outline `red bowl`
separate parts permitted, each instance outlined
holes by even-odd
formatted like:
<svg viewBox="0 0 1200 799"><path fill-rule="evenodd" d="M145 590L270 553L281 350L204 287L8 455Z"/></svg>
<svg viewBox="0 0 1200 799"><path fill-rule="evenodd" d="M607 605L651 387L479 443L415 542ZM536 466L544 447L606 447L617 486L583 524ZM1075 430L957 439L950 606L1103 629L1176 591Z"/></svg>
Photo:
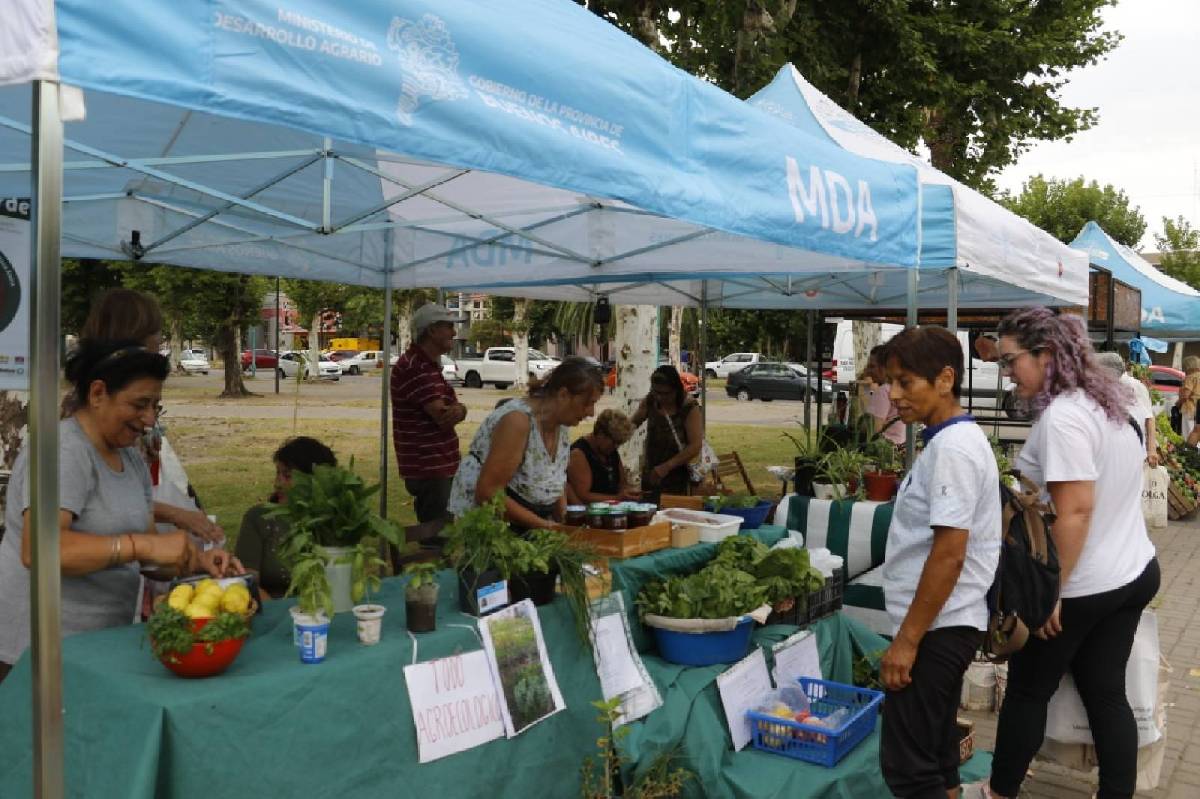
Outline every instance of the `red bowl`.
<svg viewBox="0 0 1200 799"><path fill-rule="evenodd" d="M198 642L193 645L191 651L185 654L170 653L159 659L163 665L179 676L187 678L202 678L216 675L226 670L235 659L245 643L244 637L216 642L211 644ZM193 633L197 632L207 624L209 618L192 619ZM211 646L211 655L206 649Z"/></svg>

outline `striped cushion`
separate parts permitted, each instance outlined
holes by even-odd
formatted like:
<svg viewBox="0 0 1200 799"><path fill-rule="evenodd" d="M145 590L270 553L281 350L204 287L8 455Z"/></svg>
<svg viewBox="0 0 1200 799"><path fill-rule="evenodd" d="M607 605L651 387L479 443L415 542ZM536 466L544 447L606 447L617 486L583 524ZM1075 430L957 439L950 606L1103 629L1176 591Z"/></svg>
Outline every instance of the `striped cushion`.
<svg viewBox="0 0 1200 799"><path fill-rule="evenodd" d="M891 621L886 611L883 588L883 567L876 567L855 579L845 589L844 596L843 613L863 623L878 634L890 637L893 632Z"/></svg>
<svg viewBox="0 0 1200 799"><path fill-rule="evenodd" d="M825 547L844 559L848 578L852 579L884 563L888 530L894 504L865 501L841 500L837 501L823 500L791 494L779 503L774 523L803 533L808 548Z"/></svg>

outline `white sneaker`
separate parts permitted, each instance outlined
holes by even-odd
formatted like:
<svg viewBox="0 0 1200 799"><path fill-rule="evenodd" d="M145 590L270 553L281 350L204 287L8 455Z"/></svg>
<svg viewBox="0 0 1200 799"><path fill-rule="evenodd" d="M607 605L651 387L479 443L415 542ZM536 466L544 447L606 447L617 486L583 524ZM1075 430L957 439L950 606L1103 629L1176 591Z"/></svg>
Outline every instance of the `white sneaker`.
<svg viewBox="0 0 1200 799"><path fill-rule="evenodd" d="M982 781L962 785L960 789L959 799L992 799L992 795L989 788L989 780Z"/></svg>

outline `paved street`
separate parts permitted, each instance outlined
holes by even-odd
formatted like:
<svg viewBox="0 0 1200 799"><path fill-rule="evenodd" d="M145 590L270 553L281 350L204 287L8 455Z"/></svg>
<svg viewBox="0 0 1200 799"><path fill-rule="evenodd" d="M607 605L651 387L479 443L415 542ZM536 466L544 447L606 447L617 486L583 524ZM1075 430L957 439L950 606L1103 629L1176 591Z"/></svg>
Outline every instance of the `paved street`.
<svg viewBox="0 0 1200 799"><path fill-rule="evenodd" d="M1185 521L1171 522L1167 530L1152 534L1163 573L1162 588L1154 603L1158 616L1161 651L1173 669L1168 699L1167 746L1159 787L1153 791L1139 792L1136 796L1148 799L1200 799L1200 519L1198 514ZM1090 780L1056 765L1034 761L1033 776L1026 780L1021 796L1035 799L1087 799L1095 790L1094 775ZM981 712L961 712L976 722L976 747L991 751L994 742L996 714Z"/></svg>

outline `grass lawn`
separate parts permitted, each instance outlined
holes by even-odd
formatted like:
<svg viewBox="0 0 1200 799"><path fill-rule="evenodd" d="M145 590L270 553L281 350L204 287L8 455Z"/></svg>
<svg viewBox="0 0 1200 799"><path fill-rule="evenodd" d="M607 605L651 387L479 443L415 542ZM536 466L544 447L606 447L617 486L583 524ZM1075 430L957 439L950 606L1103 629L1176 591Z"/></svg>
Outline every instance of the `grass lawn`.
<svg viewBox="0 0 1200 799"><path fill-rule="evenodd" d="M171 404L204 399L209 406L214 403L211 392L205 395L180 381L168 386L166 423L169 437L207 511L215 515L232 540L236 536L242 515L252 505L264 501L271 491L274 478L273 452L284 440L293 435L310 435L330 445L345 466L353 459L354 469L371 482L378 481L380 449L378 421L357 418L299 419L294 428L292 418L235 418L175 418L170 417ZM779 427L714 423L709 428L709 439L717 453L738 451L759 494L777 497L781 485L764 467L791 463L795 447L781 436ZM389 438L388 516L402 523L415 522L412 503L395 468L394 452ZM231 406L279 404L273 395L229 402ZM458 428L464 450L478 426L469 421ZM318 395L301 393L301 405L329 403ZM335 407L358 408L369 402L338 399ZM573 432L572 438L591 429L590 419Z"/></svg>

